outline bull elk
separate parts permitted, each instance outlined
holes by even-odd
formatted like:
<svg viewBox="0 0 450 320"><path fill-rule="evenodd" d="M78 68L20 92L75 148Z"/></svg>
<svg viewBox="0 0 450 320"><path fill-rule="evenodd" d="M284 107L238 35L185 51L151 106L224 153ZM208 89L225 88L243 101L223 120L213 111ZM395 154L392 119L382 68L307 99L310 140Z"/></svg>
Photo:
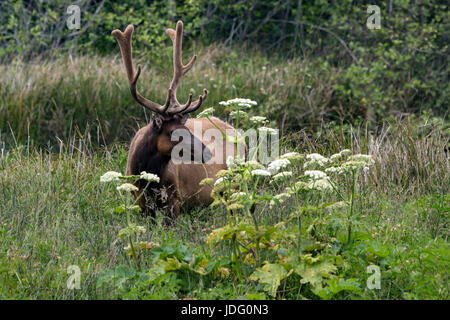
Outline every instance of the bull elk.
<svg viewBox="0 0 450 320"><path fill-rule="evenodd" d="M131 94L137 102L154 113L152 120L149 124L139 130L132 140L129 151L127 165L127 175L137 175L144 171L158 175L160 179L159 183L152 182L147 188L144 195L140 196L148 183L144 180L138 180L136 186L140 189L134 193L143 212L153 215L156 209L169 210L176 219L180 211L180 207L191 207L212 202L210 185L200 186L199 182L206 178L216 179L217 172L226 168L226 157L235 154L234 147L223 137L209 141L205 141L204 136L205 131L218 127L224 132L235 129L228 124L216 118L211 118L214 124L206 118L190 119L189 114L197 110L206 99L208 92L206 88L196 101L192 101L192 93L185 104L180 104L177 99L177 90L182 78L193 66L198 56L194 55L187 65L183 65L181 56L182 48L183 22L177 21L176 30L170 29L165 30L173 42L173 60L174 72L165 103L161 105L145 98L137 91L136 85L142 69L139 64L135 74L133 69L131 40L134 29L133 25L129 25L122 33L119 29L111 32L119 43ZM195 152L202 152L201 161L186 163L178 163L171 158L172 150L179 143L190 143L191 160L197 159ZM172 141L172 133L178 129L185 130L189 133L187 141ZM201 128L200 133L193 129L197 126ZM223 152L215 152L221 148Z"/></svg>

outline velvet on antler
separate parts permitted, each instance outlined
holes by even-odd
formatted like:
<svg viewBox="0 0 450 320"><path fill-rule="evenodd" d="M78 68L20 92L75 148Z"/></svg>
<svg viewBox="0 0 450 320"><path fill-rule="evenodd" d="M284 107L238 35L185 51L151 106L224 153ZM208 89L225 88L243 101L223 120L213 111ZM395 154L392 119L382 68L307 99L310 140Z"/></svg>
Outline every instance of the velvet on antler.
<svg viewBox="0 0 450 320"><path fill-rule="evenodd" d="M142 105L152 111L165 116L172 116L176 114L186 114L194 111L198 109L206 98L208 93L205 88L203 94L199 96L198 100L192 102L192 94L190 94L187 102L182 106L178 101L176 95L178 87L184 74L190 70L198 57L195 55L187 65L183 65L181 56L182 48L183 25L182 21L177 21L176 30L168 29L166 31L173 43L173 56L174 74L168 92L165 104L161 105L147 99L140 95L137 90L136 84L141 72L141 68L139 64L135 75L134 73L132 59L132 49L131 40L134 29L133 25L128 25L124 32L117 30L112 31L112 35L115 37L119 44L128 79L130 91L135 100Z"/></svg>

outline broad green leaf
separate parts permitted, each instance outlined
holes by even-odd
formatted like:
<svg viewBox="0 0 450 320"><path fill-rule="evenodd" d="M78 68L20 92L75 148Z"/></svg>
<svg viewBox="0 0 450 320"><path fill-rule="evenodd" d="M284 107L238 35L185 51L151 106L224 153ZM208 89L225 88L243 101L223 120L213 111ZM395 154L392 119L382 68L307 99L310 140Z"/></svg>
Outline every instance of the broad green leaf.
<svg viewBox="0 0 450 320"><path fill-rule="evenodd" d="M302 260L298 265L294 267L294 272L302 277L301 283L305 284L306 283L310 283L314 287L320 286L324 278L329 278L333 273L337 271L336 266L332 262L328 260L324 260L310 264L306 260Z"/></svg>
<svg viewBox="0 0 450 320"><path fill-rule="evenodd" d="M263 268L259 268L250 276L250 280L259 281L263 286L264 290L272 296L276 296L276 293L281 281L282 280L287 277L292 273L292 269L289 273L282 265L276 264L267 264L262 267Z"/></svg>

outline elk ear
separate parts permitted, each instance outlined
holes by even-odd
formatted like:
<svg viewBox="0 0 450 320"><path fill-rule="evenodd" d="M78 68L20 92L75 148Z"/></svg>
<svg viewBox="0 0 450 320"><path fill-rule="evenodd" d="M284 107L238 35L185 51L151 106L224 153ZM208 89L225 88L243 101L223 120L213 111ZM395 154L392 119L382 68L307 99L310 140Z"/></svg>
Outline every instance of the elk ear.
<svg viewBox="0 0 450 320"><path fill-rule="evenodd" d="M155 117L153 121L153 126L158 132L160 131L162 127L163 121L162 117L156 116Z"/></svg>

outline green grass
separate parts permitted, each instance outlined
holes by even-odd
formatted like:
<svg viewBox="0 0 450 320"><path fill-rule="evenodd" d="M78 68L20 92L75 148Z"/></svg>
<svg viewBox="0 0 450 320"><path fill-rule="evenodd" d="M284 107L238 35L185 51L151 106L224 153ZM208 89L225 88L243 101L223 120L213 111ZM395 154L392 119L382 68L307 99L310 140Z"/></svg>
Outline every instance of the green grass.
<svg viewBox="0 0 450 320"><path fill-rule="evenodd" d="M127 154L125 146L117 145L95 150L87 138L73 138L61 145L60 152L52 153L19 145L3 153L0 162L0 298L37 299L84 299L128 297L135 298L248 298L261 293L261 287L254 281L243 279L193 282L182 286L166 279L162 284L144 286L145 290L137 285L125 293L96 285L100 273L129 263L123 248L126 244L118 240L118 232L126 223L125 215L113 212L121 200L113 186L99 183L99 177L108 170L124 172ZM359 256L357 247L348 252L345 262L354 264L345 269L347 277L355 278L364 284L368 276L362 261L389 264L382 272L382 290L364 290L362 297L380 299L448 299L450 249L448 244L449 182L449 161L443 149L448 146L448 138L443 137L441 130L431 129L423 136L415 136L414 149L421 158L411 159L407 149L401 149L398 145L405 134L414 135L416 127L404 123L389 126L392 135L385 134L382 144L377 137L366 137L355 129L350 130L325 128L314 139L303 137L299 152L319 152L328 156L343 146L351 147L356 153L365 148L373 154L376 162L367 188L356 201L355 208L359 214L357 230L368 232L377 243L390 252L388 260L364 255L364 260ZM212 229L225 225L227 218L224 209L199 208L183 214L174 225L167 227L162 223L162 211L155 222L139 215L132 216L136 223L148 228L142 239L160 243L181 243L194 250L214 255L224 251L211 249L205 241ZM261 222L270 225L285 220L296 208L294 202L288 201L275 210L264 207L258 207L257 215ZM68 277L67 268L72 264L81 268L81 290L67 290L66 283ZM278 298L300 298L287 292L280 291ZM305 216L304 227L314 223L315 216ZM319 226L318 232L327 237L328 226ZM143 259L142 269L151 267L150 260ZM408 187L404 187L402 178L407 173L409 178ZM357 297L348 293L335 297L345 299ZM423 170L416 171L416 160ZM336 140L340 136L342 145Z"/></svg>
<svg viewBox="0 0 450 320"><path fill-rule="evenodd" d="M106 57L86 56L61 58L50 61L35 60L28 62L20 61L0 66L2 85L0 89L0 133L8 143L26 143L29 137L38 145L57 144L59 140L67 141L74 132L89 133L92 137L91 142L95 145L104 145L116 142L130 141L137 126L142 125L152 116L136 103L130 95L121 56ZM243 56L240 51L217 45L186 50L184 61L195 53L200 57L193 69L184 77L178 92L179 101L185 101L191 91L195 96L201 94L204 88L210 90L204 107L217 106L220 101L242 96L257 100L260 105L252 112L259 115L267 115L284 133L304 127L317 127L325 116L329 119L351 118L366 112L349 106L345 113L336 109L332 95L333 87L337 82L335 75L343 71L337 68L323 66L319 62L297 58L287 62L282 59L269 57L254 49L247 49ZM146 97L161 104L164 100L172 77L172 64L170 56L162 65L156 65L146 56L134 58L135 65L141 64L143 68L138 85L139 91ZM227 113L222 108L218 108L218 113L224 117Z"/></svg>
<svg viewBox="0 0 450 320"><path fill-rule="evenodd" d="M10 65L0 65L0 235L0 299L32 299L195 298L272 298L259 282L249 279L252 268L242 267L244 277L240 279L234 272L229 276L200 276L189 271L170 272L152 281L140 280L134 263L123 250L127 243L118 239L118 231L128 224L126 215L116 212L123 201L113 186L99 183L100 176L107 171L125 172L128 145L135 131L149 121L150 115L137 105L130 96L121 60L117 57L65 57L52 61L17 62ZM341 69L310 60L292 59L288 63L247 48L244 56L241 51L217 45L196 50L200 57L196 67L187 74L179 91L180 102L192 91L197 94L205 87L211 91L204 107L214 106L219 117L229 121L229 111L218 105L219 101L237 97L251 98L260 104L249 112L255 115L266 115L270 120L270 126L281 128L283 151L296 151L303 154L316 152L328 156L348 147L354 153L370 154L376 161L355 200L354 242L332 254L335 260L342 259L339 268L339 279L357 279L362 291L341 291L333 299L448 299L450 262L449 233L449 202L450 170L448 153L450 132L448 119L433 117L427 113L394 118L386 116L380 124L354 120L357 116L366 114L366 109L354 101L348 105L333 94ZM175 223L168 227L163 224L163 212L159 212L155 222L138 214L130 216L133 221L147 230L140 239L161 244L167 257L178 254L181 260L193 254L211 261L230 256L230 247L224 243L212 248L206 241L212 230L225 226L229 220L225 208L206 207L184 212ZM345 211L328 216L322 208L317 215L307 213L302 219L301 235L308 241L316 241L322 245L345 242ZM143 56L134 60L144 65L139 88L145 97L162 102L171 77L168 73L170 63L154 66ZM298 207L317 206L317 197L300 196L271 208L260 204L255 211L261 226L272 226L287 219ZM286 299L317 298L309 285L300 286L297 278L282 280L275 297ZM365 285L368 275L366 269L370 263L382 267L382 290L368 290ZM122 287L98 285L98 280L109 270L118 270L130 278ZM66 284L70 275L66 269L76 264L81 270L81 290L68 290ZM141 271L152 270L157 249L141 257ZM291 221L286 224L286 235L299 227ZM259 192L274 191L273 186L265 182ZM319 200L332 202L339 199L330 196ZM329 254L328 248L319 253Z"/></svg>

